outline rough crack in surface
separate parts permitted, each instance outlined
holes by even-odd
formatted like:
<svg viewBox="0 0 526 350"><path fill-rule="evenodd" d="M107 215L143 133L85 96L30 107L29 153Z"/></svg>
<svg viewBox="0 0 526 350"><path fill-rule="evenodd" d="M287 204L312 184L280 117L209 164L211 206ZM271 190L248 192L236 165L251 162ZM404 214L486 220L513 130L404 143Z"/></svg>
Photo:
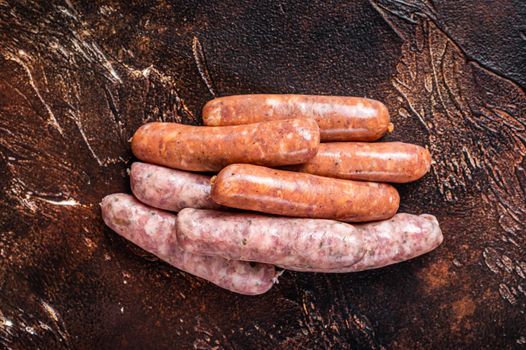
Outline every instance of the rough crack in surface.
<svg viewBox="0 0 526 350"><path fill-rule="evenodd" d="M207 87L210 93L215 99L216 93L214 90L213 84L207 66L203 49L198 37L194 37L192 45L192 50L195 61L200 75L203 81Z"/></svg>

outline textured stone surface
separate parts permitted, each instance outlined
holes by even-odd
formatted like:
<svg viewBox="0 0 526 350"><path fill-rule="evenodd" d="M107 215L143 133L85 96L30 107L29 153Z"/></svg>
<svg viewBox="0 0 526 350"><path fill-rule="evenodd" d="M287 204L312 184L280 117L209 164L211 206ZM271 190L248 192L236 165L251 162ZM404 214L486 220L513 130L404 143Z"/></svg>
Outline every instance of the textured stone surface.
<svg viewBox="0 0 526 350"><path fill-rule="evenodd" d="M513 0L495 2L461 1L251 1L241 2L153 1L2 1L0 10L0 347L15 349L40 348L72 349L113 348L221 348L230 349L281 348L427 349L432 348L518 348L526 345L526 258L524 254L526 227L526 123L525 2ZM283 93L362 95L386 102L397 128L387 139L427 145L436 161L430 174L416 183L398 186L402 197L402 211L418 214L428 212L439 217L446 241L437 251L413 261L374 271L346 275L286 273L269 293L259 297L237 296L176 270L127 243L102 224L98 204L104 194L129 190L126 168L132 159L127 141L135 129L146 121L160 120L199 124L201 106L216 94Z"/></svg>

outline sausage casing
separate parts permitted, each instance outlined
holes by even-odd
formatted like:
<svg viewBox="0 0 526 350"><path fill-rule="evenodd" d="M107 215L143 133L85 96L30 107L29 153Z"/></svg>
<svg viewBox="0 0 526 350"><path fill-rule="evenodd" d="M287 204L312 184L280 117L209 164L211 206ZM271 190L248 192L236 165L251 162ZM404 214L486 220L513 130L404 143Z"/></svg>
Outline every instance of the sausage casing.
<svg viewBox="0 0 526 350"><path fill-rule="evenodd" d="M130 182L132 191L136 198L142 202L150 206L161 209L177 212L184 208L211 209L219 209L221 206L215 203L210 197L211 186L210 183L210 177L204 175L183 171L168 168L151 164L139 162L135 162L131 165L130 176Z"/></svg>
<svg viewBox="0 0 526 350"><path fill-rule="evenodd" d="M139 202L130 195L120 193L107 196L102 200L101 206L103 220L113 230L140 247L179 269L207 280L221 287L237 293L249 295L261 294L271 289L276 273L274 267L270 265L260 264L251 264L246 262L227 260L220 257L213 257L193 254L182 249L177 241L176 228L177 216L163 211L151 208Z"/></svg>
<svg viewBox="0 0 526 350"><path fill-rule="evenodd" d="M352 142L337 142L320 144L318 152L314 157L303 164L287 167L287 169L324 176L345 179L383 182L404 183L414 181L422 177L429 171L431 164L431 157L428 150L416 145L398 142L382 142L374 143Z"/></svg>
<svg viewBox="0 0 526 350"><path fill-rule="evenodd" d="M400 200L399 195L394 187L387 184L336 179L301 173L292 172L245 164L233 164L223 169L213 180L211 196L215 202L225 206L287 216L332 219L351 222L358 222L380 220L392 217L398 209Z"/></svg>
<svg viewBox="0 0 526 350"><path fill-rule="evenodd" d="M306 117L315 119L319 126L322 141L374 141L383 136L389 128L390 120L389 113L385 105L378 101L365 98L340 96L299 95L288 94L259 94L254 95L241 95L221 97L209 101L203 108L203 120L205 125L213 126L228 125L238 125L271 120Z"/></svg>
<svg viewBox="0 0 526 350"><path fill-rule="evenodd" d="M199 254L220 256L227 259L254 261L278 265L284 268L300 271L329 272L351 272L377 268L407 260L428 252L436 248L444 240L436 218L430 215L422 215L398 214L389 220L358 225L353 225L332 220L287 218L250 214L229 213L211 210L183 209L179 214L177 226L178 240L185 250Z"/></svg>
<svg viewBox="0 0 526 350"><path fill-rule="evenodd" d="M248 163L272 166L303 163L315 155L319 145L319 129L315 121L310 119L290 119L264 122L246 125L218 127L193 126L174 123L164 123L156 122L145 124L137 130L132 139L132 151L136 157L145 162L152 163L182 170L197 171L218 171L228 164L237 163Z"/></svg>

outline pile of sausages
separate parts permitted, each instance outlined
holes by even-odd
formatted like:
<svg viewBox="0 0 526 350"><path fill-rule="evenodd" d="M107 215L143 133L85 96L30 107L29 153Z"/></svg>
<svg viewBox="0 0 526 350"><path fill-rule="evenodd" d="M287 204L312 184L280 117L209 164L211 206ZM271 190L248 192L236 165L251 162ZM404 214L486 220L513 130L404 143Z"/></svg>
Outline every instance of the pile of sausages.
<svg viewBox="0 0 526 350"><path fill-rule="evenodd" d="M130 172L131 188L134 195L112 193L101 201L104 222L119 234L173 266L237 293L255 295L268 291L277 280L278 273L275 267L297 271L328 272L332 273L361 271L393 264L427 253L441 244L443 237L436 218L431 215L397 214L400 198L396 188L387 183L403 183L417 180L429 171L431 164L430 152L419 146L397 142L374 143L392 127L387 109L382 103L370 99L349 97L291 95L243 95L218 98L208 102L203 109L204 126L192 126L173 123L148 123L138 129L132 139L132 151L141 162L132 163ZM218 173L211 177L205 173Z"/></svg>

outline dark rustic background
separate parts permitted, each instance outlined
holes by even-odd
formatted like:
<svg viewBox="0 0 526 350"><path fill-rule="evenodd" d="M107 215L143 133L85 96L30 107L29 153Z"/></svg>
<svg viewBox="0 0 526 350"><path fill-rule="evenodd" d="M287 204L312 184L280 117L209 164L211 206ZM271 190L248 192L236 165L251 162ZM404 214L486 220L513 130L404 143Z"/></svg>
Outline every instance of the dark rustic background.
<svg viewBox="0 0 526 350"><path fill-rule="evenodd" d="M522 0L481 1L397 0L344 1L60 1L0 0L0 347L12 349L195 349L385 349L509 349L526 345L526 94L526 3ZM403 212L436 214L444 230L445 242L438 250L409 262L374 271L351 274L307 274L286 272L271 292L254 298L232 294L161 263L104 227L97 204L105 194L129 190L126 169L132 159L127 141L138 126L153 119L198 124L200 107L215 95L269 92L356 95L380 99L387 104L397 129L386 139L412 142L429 147L436 162L430 174L417 183L400 186Z"/></svg>

